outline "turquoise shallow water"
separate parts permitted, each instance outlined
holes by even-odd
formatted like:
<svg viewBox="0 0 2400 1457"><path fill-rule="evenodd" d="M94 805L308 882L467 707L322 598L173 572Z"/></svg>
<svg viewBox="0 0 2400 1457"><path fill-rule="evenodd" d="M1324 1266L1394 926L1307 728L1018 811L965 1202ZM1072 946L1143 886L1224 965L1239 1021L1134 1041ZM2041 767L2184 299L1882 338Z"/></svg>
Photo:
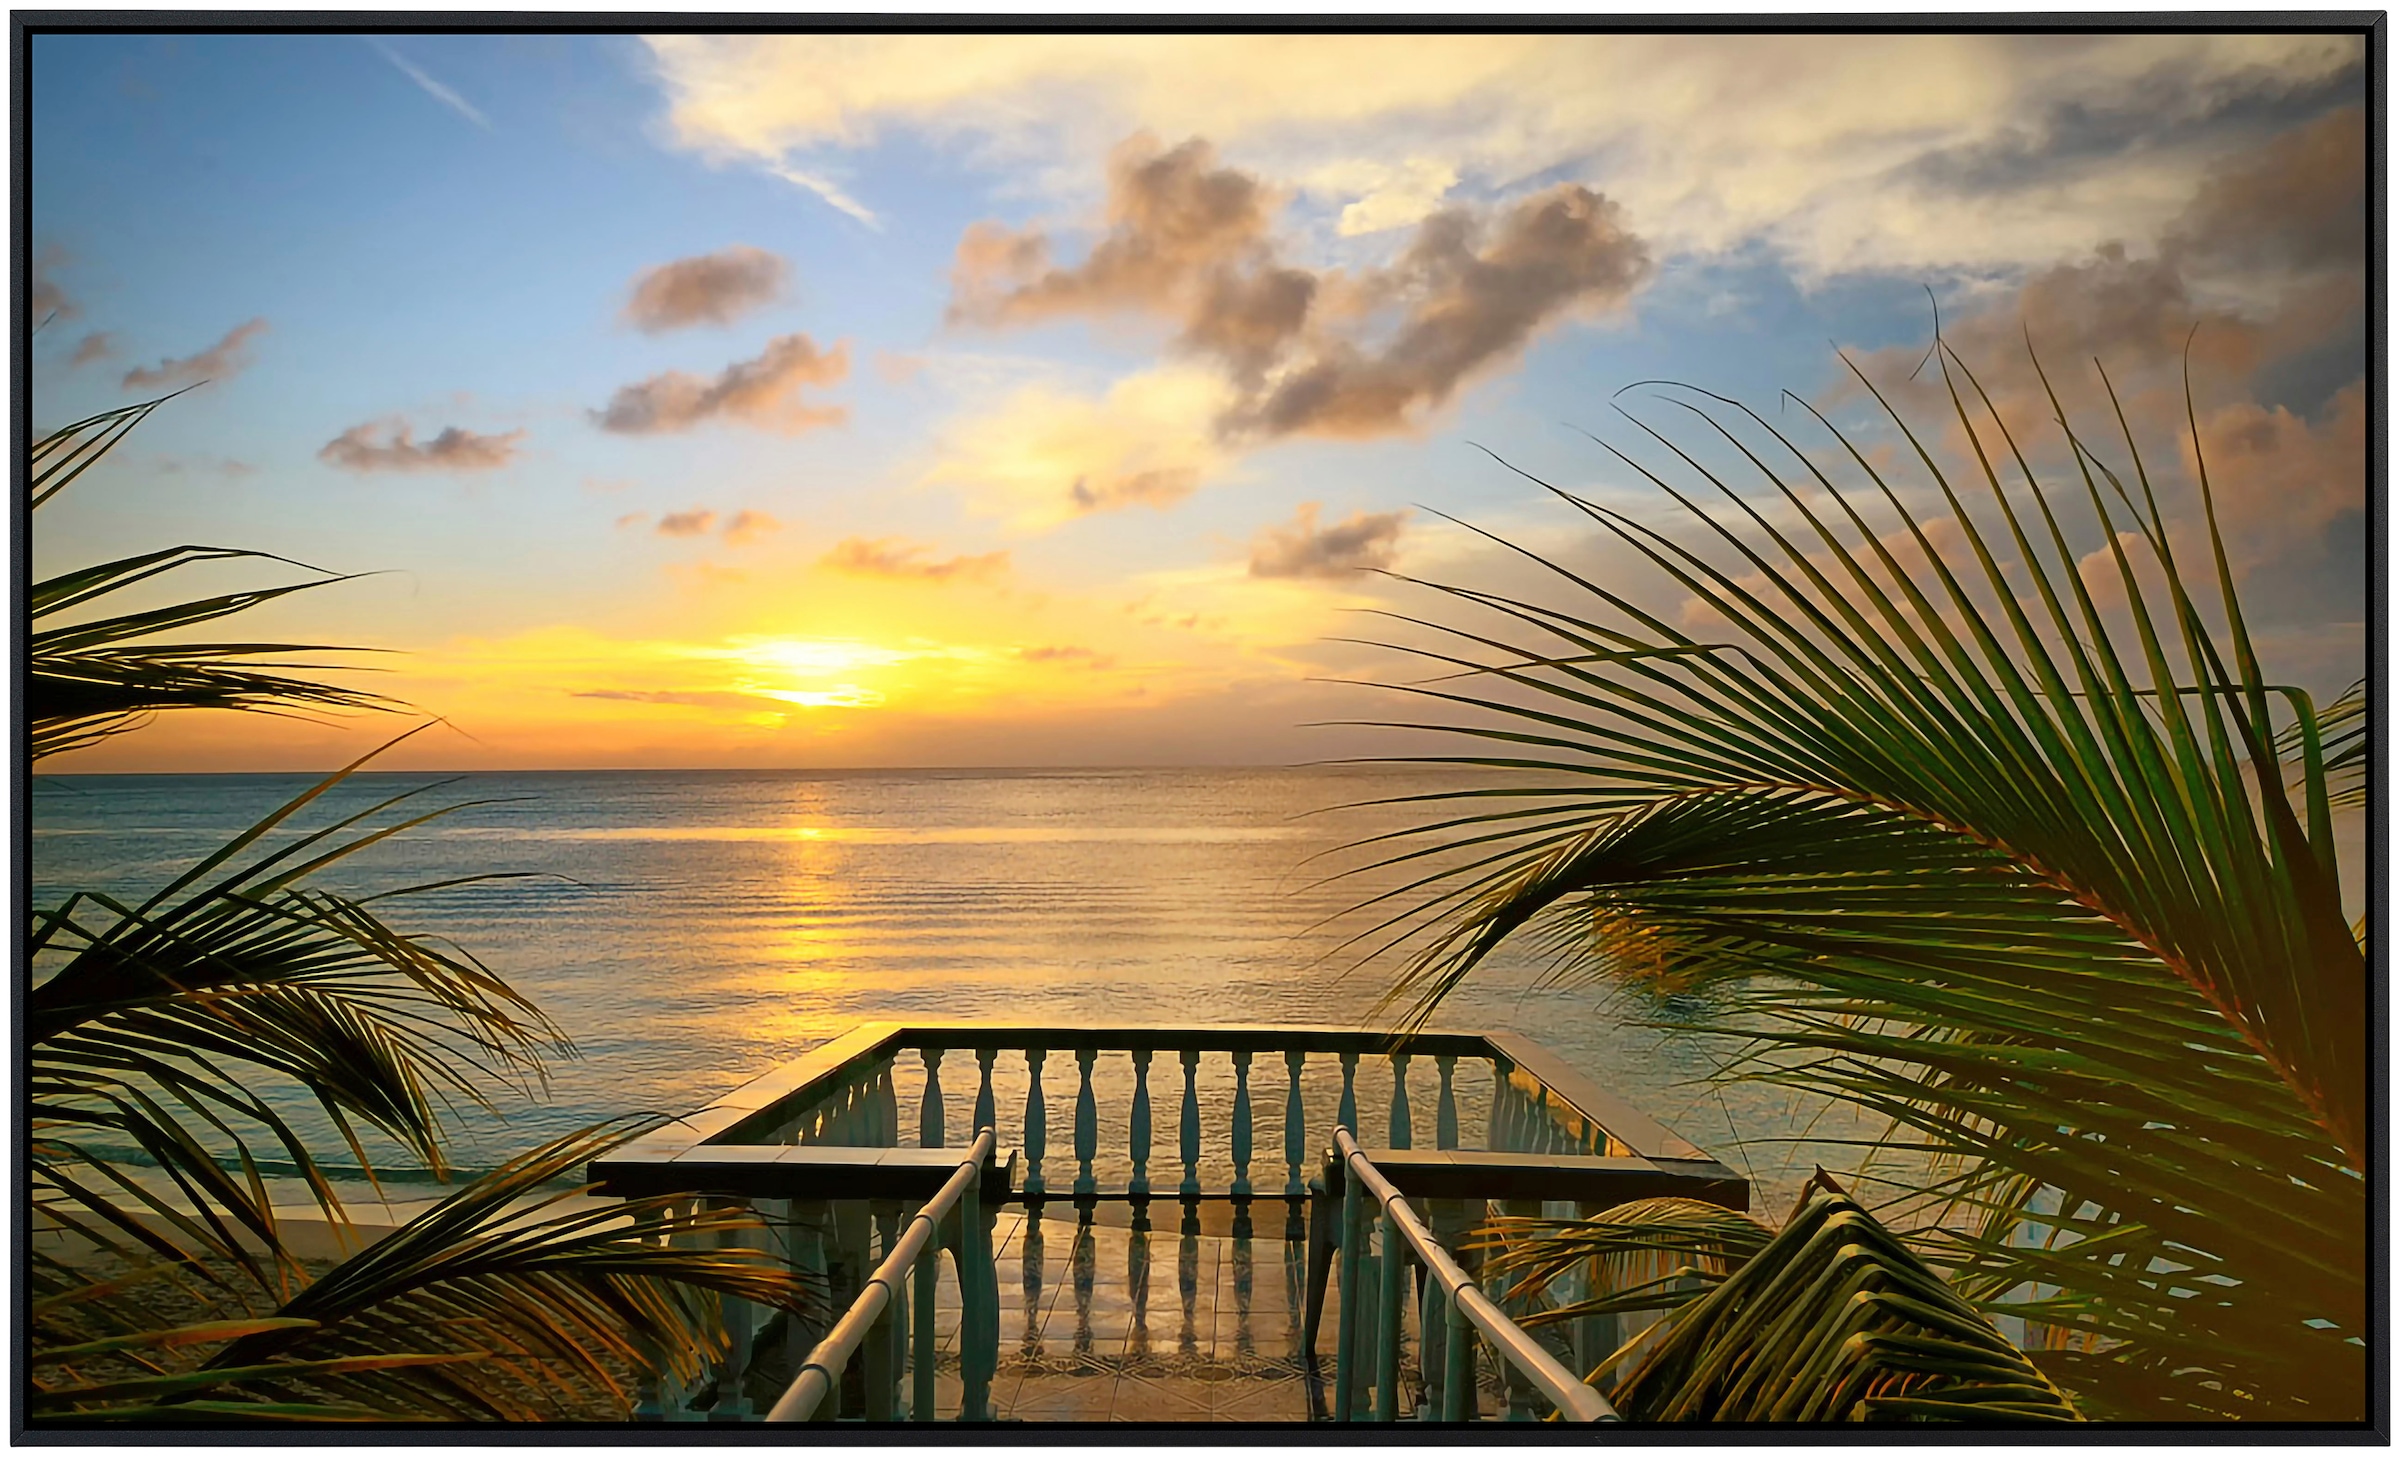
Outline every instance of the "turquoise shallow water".
<svg viewBox="0 0 2400 1457"><path fill-rule="evenodd" d="M859 1022L882 1017L1357 1024L1370 1019L1395 966L1355 968L1336 948L1358 922L1323 924L1385 880L1323 884L1311 857L1408 819L1407 809L1316 813L1344 803L1426 790L1433 782L1397 771L1208 770L474 773L432 793L436 801L482 801L341 866L327 884L352 892L501 870L539 874L418 896L390 910L397 925L452 937L537 1000L573 1036L581 1055L556 1064L547 1097L460 1114L461 1163L486 1161L596 1118L629 1110L685 1111ZM1630 1025L1643 1009L1614 1007L1591 989L1545 988L1529 955L1504 955L1457 996L1439 1023L1530 1034L1720 1157L1756 1171L1769 1209L1819 1155L1785 1142L1806 1124L1782 1093L1702 1086L1715 1050ZM75 887L143 894L308 784L306 776L43 776L32 792L35 904L48 906ZM363 774L329 798L338 812L438 776ZM1049 1085L1061 1111L1073 1085L1062 1067ZM946 1072L955 1099L966 1073Z"/></svg>

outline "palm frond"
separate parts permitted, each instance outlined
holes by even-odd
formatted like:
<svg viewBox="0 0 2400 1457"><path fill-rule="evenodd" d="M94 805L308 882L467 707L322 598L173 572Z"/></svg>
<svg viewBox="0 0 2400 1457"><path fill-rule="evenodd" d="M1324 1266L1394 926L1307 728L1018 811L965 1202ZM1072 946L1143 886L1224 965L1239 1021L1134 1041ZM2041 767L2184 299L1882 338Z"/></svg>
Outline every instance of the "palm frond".
<svg viewBox="0 0 2400 1457"><path fill-rule="evenodd" d="M1617 1406L1629 1419L1668 1422L1966 1421L1979 1424L2069 1422L2081 1415L2058 1387L1859 1204L1829 1184L1811 1188L1786 1226L1723 1279L1669 1317L1655 1339L1639 1342L1601 1368Z"/></svg>
<svg viewBox="0 0 2400 1457"><path fill-rule="evenodd" d="M731 1297L792 1310L821 1310L824 1293L760 1249L697 1247L760 1223L745 1210L692 1208L680 1198L592 1202L589 1185L561 1186L578 1168L657 1124L633 1117L594 1125L522 1154L323 1274L260 1318L151 1331L51 1348L38 1362L43 1371L125 1351L214 1346L203 1361L135 1376L37 1383L35 1416L79 1420L231 1419L247 1415L365 1415L383 1418L532 1420L563 1414L577 1398L630 1403L618 1373L644 1367L660 1352L687 1376L726 1342L718 1300Z"/></svg>
<svg viewBox="0 0 2400 1457"><path fill-rule="evenodd" d="M346 666L288 659L294 653L357 653L363 649L269 642L164 643L159 636L219 619L286 596L351 579L329 575L313 581L201 597L158 607L40 627L28 640L27 708L35 760L111 737L154 711L200 708L269 711L294 708L392 709L396 701L363 691L291 676L293 672ZM139 554L62 574L32 586L29 613L37 625L84 608L182 567L239 559L284 560L265 552L187 545Z"/></svg>
<svg viewBox="0 0 2400 1457"><path fill-rule="evenodd" d="M2313 753L2321 758L2321 771L2332 808L2362 808L2367 800L2368 726L2366 712L2366 681L2362 678L2354 682L2331 703L2314 714L2313 729L2318 736ZM2306 760L2313 752L2309 737L2312 726L2307 719L2297 718L2276 737L2279 755Z"/></svg>
<svg viewBox="0 0 2400 1457"><path fill-rule="evenodd" d="M468 953L388 926L374 905L436 886L401 887L364 900L309 887L304 879L394 835L470 806L465 801L417 812L410 802L433 786L405 790L274 844L270 836L369 762L381 747L298 795L137 905L89 892L33 915L30 951L55 965L28 993L23 1033L31 1099L35 1201L51 1219L76 1222L125 1256L137 1245L169 1260L249 1262L251 1246L274 1247L274 1218L255 1159L261 1139L306 1179L329 1214L339 1203L305 1138L259 1089L278 1078L306 1090L361 1168L375 1166L359 1128L372 1128L439 1173L445 1103L487 1106L495 1088L540 1081L545 1057L573 1049L550 1019ZM114 1154L134 1149L174 1187L170 1193L111 1174Z"/></svg>
<svg viewBox="0 0 2400 1457"><path fill-rule="evenodd" d="M1451 676L1396 688L1466 722L1408 724L1486 747L1392 761L1486 767L1519 799L1493 809L1484 788L1424 797L1449 812L1377 851L1375 865L1420 867L1362 937L1411 951L1394 994L1419 1021L1505 941L1546 946L1563 975L1711 982L1718 994L1699 1029L1750 1039L1732 1070L1845 1100L1891 1120L1890 1146L1927 1177L1911 1219L1964 1222L1936 1260L1994 1310L2038 1302L2044 1327L2074 1332L2074 1388L2094 1408L2156 1417L2165 1390L2179 1414L2345 1416L2363 1399L2365 964L2339 906L2326 766L2348 743L2255 659L2215 527L2204 463L2200 483L2222 627L2212 628L2185 587L2157 495L2127 430L2120 473L2055 409L2072 484L2048 489L1965 365L1943 350L1949 400L1986 506L1972 512L1920 432L1885 404L1893 435L1942 515L1913 511L1894 473L1833 426L1821 461L1753 412L1701 391L1676 402L1708 450L1636 421L1665 464L1607 448L1686 512L1691 540L1567 492L1555 492L1720 627L1704 642L1609 585L1512 547L1557 594L1434 589L1497 626L1404 619L1432 638L1393 646ZM1708 461L1735 460L1765 491L1754 500ZM2124 606L2103 610L2092 562ZM2071 532L2107 543L2087 564Z"/></svg>
<svg viewBox="0 0 2400 1457"><path fill-rule="evenodd" d="M1509 1298L1528 1310L1525 1325L1553 1324L1598 1315L1673 1309L1695 1300L1765 1249L1775 1232L1748 1215L1695 1200L1669 1197L1630 1201L1583 1220L1559 1220L1513 1217L1489 1220L1466 1246L1485 1253L1485 1272L1510 1278ZM1546 1292L1568 1276L1579 1276L1588 1295L1580 1300L1546 1302Z"/></svg>
<svg viewBox="0 0 2400 1457"><path fill-rule="evenodd" d="M28 642L25 706L34 761L90 745L133 728L157 711L202 708L256 711L391 709L400 705L373 693L292 675L298 671L348 670L344 665L288 660L293 653L351 653L360 649L261 642L192 643L160 641L160 636L228 616L288 595L349 579L324 573L317 580L196 598L167 606L93 617L35 631ZM27 607L36 623L87 608L173 571L203 563L253 558L299 564L258 551L185 545L140 554L70 571L33 585ZM30 506L40 508L107 454L171 395L87 417L47 434L30 450Z"/></svg>

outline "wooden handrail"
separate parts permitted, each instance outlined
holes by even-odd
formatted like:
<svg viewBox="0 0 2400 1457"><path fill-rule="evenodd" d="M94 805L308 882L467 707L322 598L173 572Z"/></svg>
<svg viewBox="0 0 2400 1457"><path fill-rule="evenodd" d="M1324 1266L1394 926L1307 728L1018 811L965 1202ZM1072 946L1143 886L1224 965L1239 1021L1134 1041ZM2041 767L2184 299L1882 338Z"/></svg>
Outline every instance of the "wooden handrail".
<svg viewBox="0 0 2400 1457"><path fill-rule="evenodd" d="M1605 1398L1558 1363L1544 1348L1494 1304L1440 1246L1397 1188L1385 1179L1346 1127L1336 1127L1333 1144L1346 1171L1341 1323L1337 1336L1336 1420L1351 1416L1357 1340L1358 1287L1364 1267L1364 1221L1358 1216L1368 1200L1381 1212L1386 1237L1377 1383L1380 1420L1394 1420L1400 1317L1396 1304L1401 1284L1395 1238L1408 1249L1442 1293L1451 1328L1445 1346L1449 1369L1444 1391L1446 1420L1457 1420L1464 1412L1468 1371L1461 1359L1465 1329L1479 1331L1492 1348L1539 1390L1566 1419L1579 1422L1616 1421L1619 1416ZM1421 1348L1428 1348L1430 1333L1422 1333Z"/></svg>
<svg viewBox="0 0 2400 1457"><path fill-rule="evenodd" d="M981 1132L946 1183L920 1208L864 1285L858 1298L805 1359L798 1373L764 1419L769 1422L803 1422L812 1418L868 1337L900 1297L900 1291L944 1222L962 1208L995 1150L996 1134L988 1127ZM928 1279L928 1270L915 1270L918 1280ZM972 1288L968 1280L961 1278L962 1291ZM930 1347L926 1348L927 1367L930 1371Z"/></svg>

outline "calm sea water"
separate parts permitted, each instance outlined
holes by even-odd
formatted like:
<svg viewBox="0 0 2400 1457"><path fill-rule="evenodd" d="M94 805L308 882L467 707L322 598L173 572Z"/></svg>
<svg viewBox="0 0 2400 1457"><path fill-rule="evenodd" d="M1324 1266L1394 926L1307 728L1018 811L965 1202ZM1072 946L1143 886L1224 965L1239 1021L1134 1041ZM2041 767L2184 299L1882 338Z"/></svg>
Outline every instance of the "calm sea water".
<svg viewBox="0 0 2400 1457"><path fill-rule="evenodd" d="M498 773L467 775L427 796L433 802L480 801L339 866L324 883L354 892L498 871L539 873L389 903L396 925L451 937L540 1003L576 1041L580 1055L556 1064L546 1098L460 1115L461 1164L486 1162L594 1119L634 1109L683 1112L866 1019L919 1017L1158 1022L1372 1022L1396 964L1357 966L1337 948L1359 921L1328 921L1388 879L1324 884L1318 856L1425 810L1321 811L1438 786L1421 776L1370 771L1214 770ZM1529 955L1502 956L1451 1001L1439 1025L1524 1032L1762 1183L1760 1208L1772 1210L1818 1153L1788 1144L1805 1120L1781 1093L1703 1086L1717 1050L1632 1025L1651 1008L1617 1006L1594 990L1546 987ZM36 905L81 888L142 895L309 784L307 776L42 776L31 797ZM439 776L362 774L329 798L323 819ZM1072 1072L1052 1073L1053 1129L1063 1128Z"/></svg>

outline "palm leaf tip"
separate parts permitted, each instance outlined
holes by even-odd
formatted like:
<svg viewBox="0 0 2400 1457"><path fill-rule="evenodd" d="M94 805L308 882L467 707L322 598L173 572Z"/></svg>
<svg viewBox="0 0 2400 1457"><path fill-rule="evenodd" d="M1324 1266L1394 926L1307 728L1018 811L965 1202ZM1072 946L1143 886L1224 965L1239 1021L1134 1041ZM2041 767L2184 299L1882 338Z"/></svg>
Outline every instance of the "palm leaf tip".
<svg viewBox="0 0 2400 1457"><path fill-rule="evenodd" d="M1666 1330L1615 1384L1612 1397L1629 1418L1660 1421L1777 1422L1964 1420L1978 1424L2081 1421L2076 1406L2041 1370L1853 1199L1827 1186L1811 1190L1784 1229L1670 1319Z"/></svg>

